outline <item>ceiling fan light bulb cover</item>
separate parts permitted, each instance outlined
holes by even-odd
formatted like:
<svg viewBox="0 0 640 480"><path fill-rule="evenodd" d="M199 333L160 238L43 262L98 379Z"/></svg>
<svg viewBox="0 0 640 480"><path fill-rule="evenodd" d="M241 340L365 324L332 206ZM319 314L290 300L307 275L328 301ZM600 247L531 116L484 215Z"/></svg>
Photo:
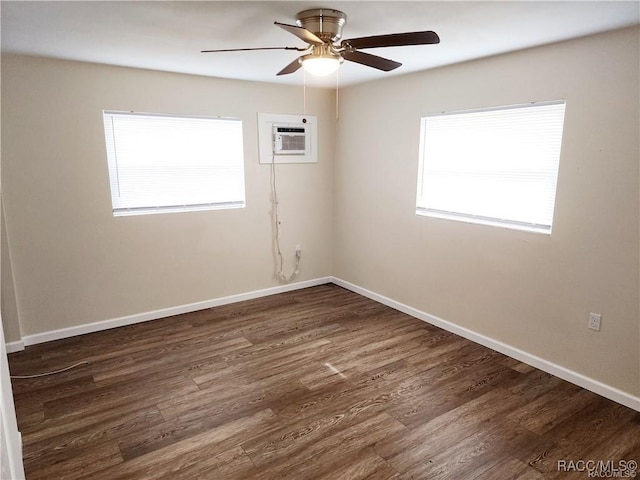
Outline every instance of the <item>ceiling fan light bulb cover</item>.
<svg viewBox="0 0 640 480"><path fill-rule="evenodd" d="M313 57L311 56L302 60L303 67L306 71L315 76L327 76L337 71L341 64L341 58L337 57L328 57L324 56L318 57Z"/></svg>

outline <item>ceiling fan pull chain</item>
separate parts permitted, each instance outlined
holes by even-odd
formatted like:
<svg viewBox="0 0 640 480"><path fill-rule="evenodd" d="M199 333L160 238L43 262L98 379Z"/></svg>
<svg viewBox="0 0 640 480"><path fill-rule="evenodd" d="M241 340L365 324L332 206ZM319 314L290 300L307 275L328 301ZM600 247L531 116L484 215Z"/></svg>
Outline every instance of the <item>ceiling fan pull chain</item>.
<svg viewBox="0 0 640 480"><path fill-rule="evenodd" d="M303 69L303 115L306 115L306 86L307 88L306 81L306 70Z"/></svg>
<svg viewBox="0 0 640 480"><path fill-rule="evenodd" d="M339 71L340 70L336 71L336 99L335 110L336 110L335 114L336 122L340 121L339 120Z"/></svg>

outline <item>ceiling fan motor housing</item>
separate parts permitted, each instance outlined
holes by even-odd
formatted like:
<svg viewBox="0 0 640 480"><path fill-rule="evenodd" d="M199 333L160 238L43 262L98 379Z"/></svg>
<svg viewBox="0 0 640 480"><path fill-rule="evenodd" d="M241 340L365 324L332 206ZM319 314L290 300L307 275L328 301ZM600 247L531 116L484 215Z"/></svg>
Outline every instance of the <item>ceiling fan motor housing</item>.
<svg viewBox="0 0 640 480"><path fill-rule="evenodd" d="M400 67L402 63L360 51L361 49L436 44L440 42L438 35L432 31L424 31L386 34L347 39L337 43L342 37L342 31L347 19L346 14L338 10L317 8L301 11L296 16L296 26L275 21L274 24L295 36L306 43L307 47L268 47L213 50L203 50L202 53L255 50L292 50L309 53L295 59L275 75L292 74L304 65L305 69L316 75L326 75L335 71L340 65L345 60L387 72Z"/></svg>
<svg viewBox="0 0 640 480"><path fill-rule="evenodd" d="M313 33L322 40L328 43L332 43L338 41L342 36L342 30L347 18L346 14L340 11L329 9L310 9L298 13L296 17L296 24L308 30Z"/></svg>

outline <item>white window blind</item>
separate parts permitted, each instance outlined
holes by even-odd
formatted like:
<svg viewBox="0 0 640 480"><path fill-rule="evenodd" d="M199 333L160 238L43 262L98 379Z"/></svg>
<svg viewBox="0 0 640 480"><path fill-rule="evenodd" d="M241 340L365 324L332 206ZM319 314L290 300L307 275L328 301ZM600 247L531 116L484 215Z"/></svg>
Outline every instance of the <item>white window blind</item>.
<svg viewBox="0 0 640 480"><path fill-rule="evenodd" d="M104 111L105 134L114 216L153 213L244 207L245 203L242 122L238 119L181 116Z"/></svg>
<svg viewBox="0 0 640 480"><path fill-rule="evenodd" d="M416 213L423 215L550 233L552 225L565 109L564 101L553 102L479 110L429 115L422 118L421 127L420 164Z"/></svg>

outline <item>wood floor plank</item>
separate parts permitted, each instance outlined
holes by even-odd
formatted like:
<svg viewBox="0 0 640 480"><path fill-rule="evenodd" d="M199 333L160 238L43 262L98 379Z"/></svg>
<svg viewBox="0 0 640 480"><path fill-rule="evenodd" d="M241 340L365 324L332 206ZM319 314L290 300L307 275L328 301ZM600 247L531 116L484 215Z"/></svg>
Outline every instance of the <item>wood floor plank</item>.
<svg viewBox="0 0 640 480"><path fill-rule="evenodd" d="M127 379L136 378L141 375L152 374L159 371L177 373L183 370L185 364L188 365L192 362L197 362L206 357L215 357L251 346L251 342L241 336L217 342L213 345L203 340L199 345L185 342L170 350L162 349L147 350L143 353L139 352L131 356L131 364L126 366L118 366L108 369L103 369L94 375L95 382L100 386L110 385Z"/></svg>
<svg viewBox="0 0 640 480"><path fill-rule="evenodd" d="M251 435L254 430L274 415L267 409L250 416L243 417L174 443L165 446L129 460L114 467L102 470L96 473L94 478L108 480L141 479L145 478L153 479L165 476L171 477L183 470L198 469L197 465L221 454L223 463L230 459L227 454L231 450L231 460L235 462L236 457L245 454L239 448L240 443ZM243 465L253 468L253 464L242 462Z"/></svg>
<svg viewBox="0 0 640 480"><path fill-rule="evenodd" d="M155 472L151 478L165 480L190 480L204 478L240 478L248 474L253 477L256 473L257 469L250 460L244 453L240 447L235 447L220 454L216 454L208 458L202 452L198 452L197 459L187 465L181 464L161 476L157 476ZM214 451L219 450L216 447Z"/></svg>
<svg viewBox="0 0 640 480"><path fill-rule="evenodd" d="M114 441L131 432L140 431L144 432L165 421L155 406L150 408L137 410L128 414L118 415L101 422L95 422L83 428L74 429L63 433L51 429L44 432L39 441L34 441L35 436L29 436L23 448L23 455L25 462L32 468L44 467L49 464L64 462L78 455L78 453L99 447L102 443Z"/></svg>
<svg viewBox="0 0 640 480"><path fill-rule="evenodd" d="M507 458L497 463L492 467L480 473L472 479L474 480L543 480L544 476L532 467L521 461L508 456Z"/></svg>
<svg viewBox="0 0 640 480"><path fill-rule="evenodd" d="M605 427L600 432L595 434L587 428L576 429L571 435L558 440L551 446L534 457L523 458L537 470L544 474L546 478L559 479L584 476L586 472L564 472L558 468L558 460L570 461L585 460L617 462L621 460L633 460L640 463L640 459L637 455L637 451L640 446L640 425L637 412L635 417L623 426L618 424L611 428ZM632 454L635 447L636 453Z"/></svg>
<svg viewBox="0 0 640 480"><path fill-rule="evenodd" d="M197 407L188 410L164 409L160 406L162 414L168 420L150 428L129 434L120 438L119 445L124 458L128 460L199 434L244 417L252 415L260 411L268 410L271 404L279 404L281 396L296 396L296 391L292 388L297 387L299 393L307 390L300 386L293 386L279 390L273 390L257 395L250 389L239 392L232 390L224 390L220 392L205 391L207 398L207 403L199 403ZM187 403L191 400L187 397Z"/></svg>
<svg viewBox="0 0 640 480"><path fill-rule="evenodd" d="M366 405L358 405L346 406L347 401L344 397L341 403L330 402L330 405L323 406L315 409L305 409L304 416L288 415L291 419L283 426L280 422L274 425L262 435L257 435L243 444L243 448L257 466L263 466L282 456L287 456L303 448L307 448L323 438L339 431L347 429L360 421L364 415L363 411L368 409ZM371 415L377 413L374 409L366 414ZM278 418L283 417L282 413Z"/></svg>
<svg viewBox="0 0 640 480"><path fill-rule="evenodd" d="M92 449L88 449L80 450L62 461L52 462L42 466L36 463L25 462L25 471L26 477L30 480L46 480L62 478L71 480L82 479L91 477L100 471L122 464L123 460L117 445L114 441L100 444Z"/></svg>
<svg viewBox="0 0 640 480"><path fill-rule="evenodd" d="M390 435L383 441L374 446L377 453L401 473L405 472L423 460L425 456L439 453L456 444L475 432L481 431L484 424L492 418L499 417L513 408L522 404L523 400L498 387L479 397L464 404L423 424L411 428L407 433Z"/></svg>
<svg viewBox="0 0 640 480"><path fill-rule="evenodd" d="M598 401L598 396L579 387L567 383L563 383L554 389L554 391L545 393L528 404L523 406L510 414L509 418L515 421L536 433L543 433L549 430L566 418L579 411L591 402Z"/></svg>
<svg viewBox="0 0 640 480"><path fill-rule="evenodd" d="M640 461L640 414L546 373L337 286L328 284L33 346L8 356L12 374L26 374L57 370L83 361L89 362L59 374L24 380L12 379L18 424L22 433L27 480L67 478L100 480L153 479L288 480L394 480L409 479L528 480L585 478L559 471L557 461L584 458Z"/></svg>
<svg viewBox="0 0 640 480"><path fill-rule="evenodd" d="M273 454L266 464L260 468L260 473L251 480L294 480L302 478L312 478L325 475L335 475L335 466L350 461L356 452L369 447L391 432L396 432L407 428L386 414L381 413L372 415L363 415L349 426L311 442L299 442L286 449L274 450ZM396 473L385 461L384 465L380 464L381 472ZM245 450L251 447L244 445Z"/></svg>
<svg viewBox="0 0 640 480"><path fill-rule="evenodd" d="M368 478L383 477L388 477L396 472L384 461L371 450L367 448L359 451L354 455L348 457L344 456L337 452L332 461L328 465L324 472L308 478L315 480L333 480L337 478L347 480L363 480Z"/></svg>
<svg viewBox="0 0 640 480"><path fill-rule="evenodd" d="M203 414L214 414L222 408L238 409L244 405L252 405L276 403L282 398L294 398L308 390L295 379L296 372L288 370L266 378L252 381L250 375L230 378L220 381L225 383L209 382L200 386L199 390L180 397L175 397L158 403L158 407L167 419L179 417L188 419ZM235 404L231 407L226 404ZM220 388L223 383L225 388Z"/></svg>
<svg viewBox="0 0 640 480"><path fill-rule="evenodd" d="M46 418L53 418L80 411L89 414L117 406L129 404L134 408L140 405L149 406L162 401L168 397L181 396L198 390L197 385L187 376L176 376L168 378L151 378L142 376L138 379L98 388L66 397L64 402L59 402L55 400L46 400L43 406Z"/></svg>
<svg viewBox="0 0 640 480"><path fill-rule="evenodd" d="M537 436L526 429L507 419L497 418L488 423L486 428L477 431L458 442L436 453L425 456L423 460L405 472L403 477L408 479L425 478L436 480L444 480L454 478L473 478L476 474L492 467L513 453L529 443L537 441Z"/></svg>

